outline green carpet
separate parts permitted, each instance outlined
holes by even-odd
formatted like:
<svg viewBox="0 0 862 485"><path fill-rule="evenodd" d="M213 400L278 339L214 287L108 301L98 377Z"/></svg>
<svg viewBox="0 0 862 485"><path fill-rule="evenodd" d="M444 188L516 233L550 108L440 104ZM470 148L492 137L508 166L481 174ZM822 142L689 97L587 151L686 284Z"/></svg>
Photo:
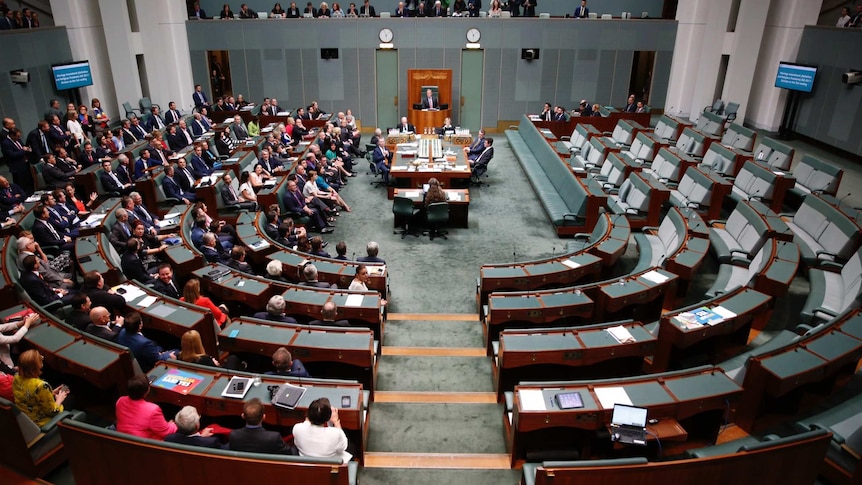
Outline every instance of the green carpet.
<svg viewBox="0 0 862 485"><path fill-rule="evenodd" d="M371 409L371 429L375 431L369 435L368 450L380 452L425 453L505 453L502 422L503 406L496 404L405 404L373 403Z"/></svg>
<svg viewBox="0 0 862 485"><path fill-rule="evenodd" d="M491 362L489 357L440 357L384 356L379 359L376 390L389 391L432 391L455 392L493 392Z"/></svg>
<svg viewBox="0 0 862 485"><path fill-rule="evenodd" d="M385 326L384 345L389 346L454 347L484 347L484 342L481 324L477 321L470 322L462 321L388 321Z"/></svg>

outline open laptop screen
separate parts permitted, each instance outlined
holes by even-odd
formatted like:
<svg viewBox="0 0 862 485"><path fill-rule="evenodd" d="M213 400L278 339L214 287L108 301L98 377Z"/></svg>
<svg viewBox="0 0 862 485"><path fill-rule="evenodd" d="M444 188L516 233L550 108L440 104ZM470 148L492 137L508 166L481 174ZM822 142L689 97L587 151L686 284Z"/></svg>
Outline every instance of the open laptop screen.
<svg viewBox="0 0 862 485"><path fill-rule="evenodd" d="M611 424L619 426L632 426L644 428L647 422L647 409L627 405L615 404L613 412Z"/></svg>

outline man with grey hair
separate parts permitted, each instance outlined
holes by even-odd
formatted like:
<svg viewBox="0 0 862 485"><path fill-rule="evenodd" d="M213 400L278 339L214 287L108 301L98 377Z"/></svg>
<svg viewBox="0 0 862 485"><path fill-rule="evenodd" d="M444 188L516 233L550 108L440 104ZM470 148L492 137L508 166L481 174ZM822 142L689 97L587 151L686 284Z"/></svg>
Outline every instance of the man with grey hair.
<svg viewBox="0 0 862 485"><path fill-rule="evenodd" d="M56 268L51 265L56 261L58 265L62 263L61 258L56 258L53 260L49 261L45 253L31 235L23 235L17 240L18 258L18 264L19 270L23 270L23 261L26 256L33 255L40 260L39 271L42 278L49 286L54 287L68 289L74 288L73 274L65 272L66 268Z"/></svg>
<svg viewBox="0 0 862 485"><path fill-rule="evenodd" d="M360 262L375 264L385 264L385 260L378 257L379 251L379 245L376 241L372 241L367 244L366 248L367 256L358 258L357 261Z"/></svg>
<svg viewBox="0 0 862 485"><path fill-rule="evenodd" d="M115 211L116 221L111 228L109 238L110 242L119 253L124 252L126 245L132 234L131 228L129 224L129 216L127 210L122 208L119 208Z"/></svg>
<svg viewBox="0 0 862 485"><path fill-rule="evenodd" d="M294 318L285 315L286 302L281 295L274 295L267 303L265 311L255 313L252 317L261 319L283 323L298 323Z"/></svg>
<svg viewBox="0 0 862 485"><path fill-rule="evenodd" d="M303 267L303 275L306 281L302 282L301 285L314 287L321 288L332 288L337 286L329 283L323 282L318 281L318 270L313 264L309 263Z"/></svg>
<svg viewBox="0 0 862 485"><path fill-rule="evenodd" d="M310 325L332 326L347 327L351 326L348 320L341 319L337 321L337 305L332 301L327 301L324 305L321 312L321 319L310 322Z"/></svg>
<svg viewBox="0 0 862 485"><path fill-rule="evenodd" d="M167 435L163 441L181 444L208 448L221 449L223 446L218 437L213 436L213 428L206 428L200 431L200 415L194 406L184 406L175 416L174 421L177 426L177 432Z"/></svg>

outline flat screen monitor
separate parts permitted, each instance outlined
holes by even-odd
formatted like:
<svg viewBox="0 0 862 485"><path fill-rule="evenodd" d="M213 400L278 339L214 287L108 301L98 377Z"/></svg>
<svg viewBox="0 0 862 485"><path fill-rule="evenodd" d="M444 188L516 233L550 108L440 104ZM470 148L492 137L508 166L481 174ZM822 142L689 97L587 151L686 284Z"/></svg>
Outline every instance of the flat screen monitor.
<svg viewBox="0 0 862 485"><path fill-rule="evenodd" d="M613 410L611 423L614 425L623 426L645 427L647 422L647 409L638 407L619 404L615 404Z"/></svg>
<svg viewBox="0 0 862 485"><path fill-rule="evenodd" d="M818 67L802 65L786 62L780 62L777 71L775 83L775 87L804 92L810 92L812 91Z"/></svg>
<svg viewBox="0 0 862 485"><path fill-rule="evenodd" d="M90 67L89 61L81 61L77 62L54 65L52 67L52 73L57 90L59 91L93 85L92 75Z"/></svg>

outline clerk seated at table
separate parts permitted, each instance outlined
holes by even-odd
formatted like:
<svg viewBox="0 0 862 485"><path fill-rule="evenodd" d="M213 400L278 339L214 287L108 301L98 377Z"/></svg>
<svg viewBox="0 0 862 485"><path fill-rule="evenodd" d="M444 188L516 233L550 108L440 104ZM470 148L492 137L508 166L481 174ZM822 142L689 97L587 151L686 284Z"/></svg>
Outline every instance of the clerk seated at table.
<svg viewBox="0 0 862 485"><path fill-rule="evenodd" d="M272 362L275 371L266 371L265 375L274 375L292 377L311 377L301 362L297 359L293 359L291 353L284 347L280 347L273 353Z"/></svg>
<svg viewBox="0 0 862 485"><path fill-rule="evenodd" d="M416 131L414 125L409 123L407 117L402 117L400 123L396 128L401 133L415 133Z"/></svg>
<svg viewBox="0 0 862 485"><path fill-rule="evenodd" d="M455 128L452 122L450 117L446 117L442 126L436 130L438 135L445 135L449 132L454 132Z"/></svg>
<svg viewBox="0 0 862 485"><path fill-rule="evenodd" d="M255 318L272 321L283 323L297 323L296 319L285 315L286 302L281 295L274 295L268 300L265 311L255 313L253 316ZM273 260L280 265L283 263Z"/></svg>
<svg viewBox="0 0 862 485"><path fill-rule="evenodd" d="M310 325L329 326L349 327L351 326L349 321L344 319L336 319L337 315L337 306L335 302L331 301L327 301L324 305L321 311L321 319L314 320L310 322Z"/></svg>
<svg viewBox="0 0 862 485"><path fill-rule="evenodd" d="M431 178L428 183L429 187L425 195L424 206L426 207L431 204L441 202L446 202L447 198L446 194L440 186L440 182L435 178Z"/></svg>

